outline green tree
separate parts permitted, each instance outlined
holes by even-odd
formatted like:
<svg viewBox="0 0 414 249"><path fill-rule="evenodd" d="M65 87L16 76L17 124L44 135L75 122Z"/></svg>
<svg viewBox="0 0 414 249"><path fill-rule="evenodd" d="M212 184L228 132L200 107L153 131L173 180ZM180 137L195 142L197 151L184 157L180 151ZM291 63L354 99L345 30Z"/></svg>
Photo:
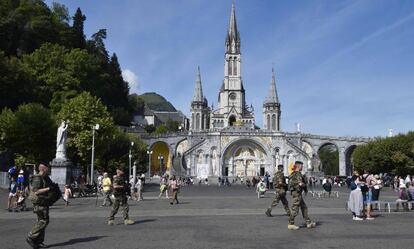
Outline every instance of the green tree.
<svg viewBox="0 0 414 249"><path fill-rule="evenodd" d="M14 114L10 109L6 108L4 108L1 113L0 116L0 151L4 151L7 149L12 149L12 145L15 133L14 126L16 122L16 118Z"/></svg>
<svg viewBox="0 0 414 249"><path fill-rule="evenodd" d="M95 151L97 159L103 153L109 142L112 138L112 134L114 130L113 120L107 109L101 100L87 92L82 92L81 94L74 98L67 101L57 115L56 122L59 123L63 120L69 121L68 136L68 152L73 161L78 162L85 167L90 164L92 139L92 128L95 124L99 124L100 128L95 133Z"/></svg>
<svg viewBox="0 0 414 249"><path fill-rule="evenodd" d="M42 1L38 0L28 1L5 0L0 2L0 49L4 51L7 56L15 56L19 57L32 52L46 42L57 43L66 45L68 39L64 36L70 28L67 22L65 22L64 14L61 6L56 5L53 11Z"/></svg>
<svg viewBox="0 0 414 249"><path fill-rule="evenodd" d="M145 131L150 134L155 132L156 131L156 127L152 124L148 125L145 125L144 128Z"/></svg>
<svg viewBox="0 0 414 249"><path fill-rule="evenodd" d="M91 88L89 85L92 80L96 78L96 74L100 71L99 66L94 59L88 54L86 50L74 49L70 50L60 45L46 43L31 54L23 57L21 64L22 68L35 84L33 90L37 102L41 103L45 106L51 106L54 112L59 111L62 103L78 94L82 89Z"/></svg>
<svg viewBox="0 0 414 249"><path fill-rule="evenodd" d="M327 175L339 175L339 156L338 151L335 145L329 144L328 144L319 149L318 154L320 158L323 172Z"/></svg>
<svg viewBox="0 0 414 249"><path fill-rule="evenodd" d="M399 135L389 138L377 138L376 140L372 141L365 145L359 146L356 148L353 155L355 168L361 170L369 170L374 173L387 172L393 172L402 175L414 173L414 133L410 132L405 135Z"/></svg>
<svg viewBox="0 0 414 249"><path fill-rule="evenodd" d="M166 123L167 130L170 132L175 132L179 130L179 124L180 126L179 122L169 119Z"/></svg>
<svg viewBox="0 0 414 249"><path fill-rule="evenodd" d="M53 158L53 153L55 150L55 134L56 126L49 110L38 104L32 103L19 106L18 110L14 114L8 109L4 109L0 117L1 124L0 128L2 136L2 147L10 149L15 152L34 162L45 161L47 162Z"/></svg>
<svg viewBox="0 0 414 249"><path fill-rule="evenodd" d="M129 112L133 115L137 114L144 115L145 109L145 103L143 99L141 98L136 94L131 94L128 96Z"/></svg>
<svg viewBox="0 0 414 249"><path fill-rule="evenodd" d="M73 47L82 49L85 48L86 43L84 31L84 23L86 19L86 17L82 12L80 8L77 8L75 15L73 17L73 23L72 27L73 37Z"/></svg>
<svg viewBox="0 0 414 249"><path fill-rule="evenodd" d="M21 104L26 102L32 102L34 99L33 89L32 84L27 74L21 68L19 60L15 57L7 58L1 50L0 52L0 110L6 107L8 107L14 110Z"/></svg>
<svg viewBox="0 0 414 249"><path fill-rule="evenodd" d="M112 137L107 146L104 153L99 157L98 161L99 169L104 170L110 172L115 172L116 168L123 168L127 173L129 168L129 151L131 150L132 159L131 166L132 167L135 160L137 167L137 173L144 173L146 169L142 169L141 165L145 165L146 157L146 145L136 136L130 135L117 128L113 131ZM134 142L134 144L131 148L131 142Z"/></svg>
<svg viewBox="0 0 414 249"><path fill-rule="evenodd" d="M169 130L168 129L164 124L160 124L162 125L158 125L155 130L156 135L157 134L161 134L168 133Z"/></svg>

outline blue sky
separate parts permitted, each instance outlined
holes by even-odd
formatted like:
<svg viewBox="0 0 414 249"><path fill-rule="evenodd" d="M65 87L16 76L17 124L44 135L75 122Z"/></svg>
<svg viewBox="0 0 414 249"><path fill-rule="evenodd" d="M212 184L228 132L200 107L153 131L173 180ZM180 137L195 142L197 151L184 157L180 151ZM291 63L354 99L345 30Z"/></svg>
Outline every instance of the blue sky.
<svg viewBox="0 0 414 249"><path fill-rule="evenodd" d="M414 1L408 0L391 1L385 0L340 1L316 0L295 1L249 0L236 0L236 15L241 38L242 60L242 75L246 92L246 102L254 106L257 125L262 126L262 105L269 87L272 63L275 68L278 92L282 110L282 131L294 131L296 122L301 123L303 132L325 135L352 136L386 136L389 128L393 128L395 133L404 133L414 129ZM122 0L115 1L102 0L66 0L57 2L66 4L72 16L78 6L86 16L85 31L88 37L101 28L107 29L108 35L106 45L109 52L117 54L122 68L131 82L131 92L156 92L164 96L178 108L188 115L194 88L197 65L201 67L203 90L210 104L217 106L217 95L223 79L224 43L230 14L231 0Z"/></svg>

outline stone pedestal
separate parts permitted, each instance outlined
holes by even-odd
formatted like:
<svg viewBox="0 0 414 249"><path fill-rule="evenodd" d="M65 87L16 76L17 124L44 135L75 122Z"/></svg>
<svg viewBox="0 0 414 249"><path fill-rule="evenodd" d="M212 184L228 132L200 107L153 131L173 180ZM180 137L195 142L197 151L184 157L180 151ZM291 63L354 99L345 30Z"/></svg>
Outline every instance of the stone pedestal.
<svg viewBox="0 0 414 249"><path fill-rule="evenodd" d="M63 189L65 184L70 184L70 180L72 175L72 169L73 165L72 162L66 159L54 158L50 164L51 168L51 177L52 181L58 183L60 188Z"/></svg>

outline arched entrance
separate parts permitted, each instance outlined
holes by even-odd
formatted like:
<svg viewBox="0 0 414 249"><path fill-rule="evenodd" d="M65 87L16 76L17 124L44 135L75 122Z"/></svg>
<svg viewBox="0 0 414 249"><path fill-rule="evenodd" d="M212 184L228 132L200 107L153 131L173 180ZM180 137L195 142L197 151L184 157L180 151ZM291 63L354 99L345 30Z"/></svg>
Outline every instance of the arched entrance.
<svg viewBox="0 0 414 249"><path fill-rule="evenodd" d="M352 156L354 151L357 146L356 145L352 145L346 149L345 154L345 171L347 176L348 176L352 175L353 167L353 158Z"/></svg>
<svg viewBox="0 0 414 249"><path fill-rule="evenodd" d="M339 175L339 151L336 145L332 143L326 143L319 147L318 151L318 155L320 159L321 164L320 167L321 171L326 175Z"/></svg>
<svg viewBox="0 0 414 249"><path fill-rule="evenodd" d="M236 117L233 115L229 117L229 126L233 126L236 121Z"/></svg>
<svg viewBox="0 0 414 249"><path fill-rule="evenodd" d="M271 163L268 157L268 153L263 145L256 141L252 139L240 139L229 144L224 150L222 160L222 176L256 176L261 174L261 172L265 172Z"/></svg>
<svg viewBox="0 0 414 249"><path fill-rule="evenodd" d="M156 175L162 175L170 169L171 165L171 158L170 151L168 145L164 142L159 141L155 143L150 147L153 152L151 156L151 174Z"/></svg>

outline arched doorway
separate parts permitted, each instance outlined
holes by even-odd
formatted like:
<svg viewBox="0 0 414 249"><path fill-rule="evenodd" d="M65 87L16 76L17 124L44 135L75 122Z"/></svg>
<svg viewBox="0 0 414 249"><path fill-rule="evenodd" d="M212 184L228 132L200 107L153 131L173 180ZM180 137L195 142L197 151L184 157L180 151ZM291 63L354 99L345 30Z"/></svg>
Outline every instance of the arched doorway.
<svg viewBox="0 0 414 249"><path fill-rule="evenodd" d="M353 158L352 156L354 151L357 146L356 145L352 145L346 149L345 154L345 165L346 175L348 176L352 175L353 169Z"/></svg>
<svg viewBox="0 0 414 249"><path fill-rule="evenodd" d="M187 167L186 161L184 159L184 154L185 152L188 148L188 141L189 140L185 139L181 141L180 141L177 145L173 162L173 167L175 172L180 172L182 167L184 170L188 168Z"/></svg>
<svg viewBox="0 0 414 249"><path fill-rule="evenodd" d="M164 142L159 141L159 142L154 143L151 147L152 152L153 152L151 156L151 174L156 175L162 175L165 173L170 169L171 165L171 157L168 145Z"/></svg>
<svg viewBox="0 0 414 249"><path fill-rule="evenodd" d="M336 145L332 143L326 143L319 147L318 151L318 155L320 160L321 165L320 166L321 171L326 175L339 175L339 151Z"/></svg>
<svg viewBox="0 0 414 249"><path fill-rule="evenodd" d="M222 176L255 176L259 175L263 170L263 173L268 170L271 163L267 155L269 154L266 150L264 146L258 142L252 139L240 139L229 144L224 150L222 160Z"/></svg>
<svg viewBox="0 0 414 249"><path fill-rule="evenodd" d="M233 115L229 117L229 126L233 126L236 121L236 117Z"/></svg>

